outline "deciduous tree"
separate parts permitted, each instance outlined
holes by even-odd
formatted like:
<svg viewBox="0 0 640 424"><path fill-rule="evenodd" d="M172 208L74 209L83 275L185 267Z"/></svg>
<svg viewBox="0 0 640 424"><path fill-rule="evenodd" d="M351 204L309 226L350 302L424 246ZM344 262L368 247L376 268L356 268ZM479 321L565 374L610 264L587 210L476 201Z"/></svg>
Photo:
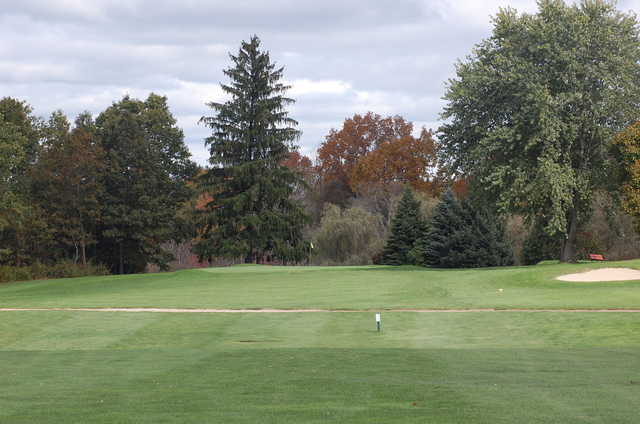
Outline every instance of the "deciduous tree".
<svg viewBox="0 0 640 424"><path fill-rule="evenodd" d="M36 159L39 145L41 121L33 115L31 107L27 103L8 97L0 99L0 262L19 266L30 261L43 246L47 235L41 212L33 203L31 197L31 182L29 172Z"/></svg>
<svg viewBox="0 0 640 424"><path fill-rule="evenodd" d="M97 135L100 139L105 161L104 190L101 201L103 207L98 248L99 258L110 266L112 270L120 272L140 272L149 261L164 266L170 258L161 247L162 243L171 239L174 234L174 222L178 209L191 195L191 190L186 183L195 173L197 168L190 158L190 154L185 144L182 130L176 126L176 121L169 109L166 97L150 94L145 101L125 97L108 108L96 118Z"/></svg>
<svg viewBox="0 0 640 424"><path fill-rule="evenodd" d="M613 153L621 165L617 170L615 181L619 186L622 197L622 209L635 219L637 232L640 232L640 120L626 128L615 136L612 143Z"/></svg>
<svg viewBox="0 0 640 424"><path fill-rule="evenodd" d="M351 265L370 264L373 257L382 249L384 232L384 227L380 217L357 207L342 209L335 205L327 204L324 208L320 224L314 235L314 260L322 264L340 264Z"/></svg>
<svg viewBox="0 0 640 424"><path fill-rule="evenodd" d="M471 56L457 66L457 77L450 81L445 98L447 102L443 115L447 122L439 129L443 166L471 177L478 187L496 201L501 210L522 213L532 220L541 220L549 236L560 235L563 239L561 261L575 261L576 237L580 223L587 221L593 190L606 184L609 169L608 146L613 134L638 119L640 92L640 43L635 15L618 12L612 2L585 0L573 6L559 0L540 0L538 13L518 15L514 9L502 9L495 18L492 35L475 47Z"/></svg>
<svg viewBox="0 0 640 424"><path fill-rule="evenodd" d="M332 129L318 150L317 155L319 172L325 180L337 180L351 188L351 175L358 162L366 155L386 141L412 136L413 125L398 116L383 118L379 115L369 112L364 115L356 114L351 118L345 120L340 130Z"/></svg>
<svg viewBox="0 0 640 424"><path fill-rule="evenodd" d="M45 134L42 149L37 164L33 170L34 193L37 201L46 212L46 218L50 229L63 250L70 250L74 252L74 260L87 264L87 246L95 243L98 224L101 212L101 205L99 200L103 193L102 176L104 170L103 151L96 137L94 123L89 113L80 114L75 122L75 128L70 129L70 124L62 112L54 112L43 130Z"/></svg>
<svg viewBox="0 0 640 424"><path fill-rule="evenodd" d="M403 184L408 183L418 190L428 190L432 188L435 162L435 144L430 132L424 129L418 138L413 136L413 124L399 116L385 117L369 112L365 115L356 115L345 120L340 130L332 130L317 151L318 171L323 183L327 186L340 186L345 195L349 196L375 185L384 187L394 183ZM334 187L332 191L340 191Z"/></svg>

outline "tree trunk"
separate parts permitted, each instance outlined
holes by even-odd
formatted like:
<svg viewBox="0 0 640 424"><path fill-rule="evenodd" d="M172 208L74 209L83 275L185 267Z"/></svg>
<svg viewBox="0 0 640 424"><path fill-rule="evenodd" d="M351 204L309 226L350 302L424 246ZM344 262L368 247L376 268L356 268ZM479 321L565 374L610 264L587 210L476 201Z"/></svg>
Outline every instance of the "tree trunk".
<svg viewBox="0 0 640 424"><path fill-rule="evenodd" d="M575 207L571 211L569 217L569 231L562 244L562 249L560 259L561 262L576 262L576 250L577 228L577 211Z"/></svg>
<svg viewBox="0 0 640 424"><path fill-rule="evenodd" d="M119 244L119 274L124 274L123 257L123 252L122 241L120 241Z"/></svg>
<svg viewBox="0 0 640 424"><path fill-rule="evenodd" d="M87 266L86 259L86 246L84 226L80 220L80 230L81 238L80 236L81 253L81 257L83 266Z"/></svg>
<svg viewBox="0 0 640 424"><path fill-rule="evenodd" d="M86 244L84 238L82 238L81 241L81 257L83 266L85 266L87 265L86 256Z"/></svg>

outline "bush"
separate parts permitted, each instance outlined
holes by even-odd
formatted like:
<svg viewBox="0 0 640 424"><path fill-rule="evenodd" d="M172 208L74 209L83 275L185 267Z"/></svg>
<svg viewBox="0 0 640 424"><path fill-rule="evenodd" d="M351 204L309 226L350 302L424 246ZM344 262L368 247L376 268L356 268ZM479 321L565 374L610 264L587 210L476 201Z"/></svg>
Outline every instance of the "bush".
<svg viewBox="0 0 640 424"><path fill-rule="evenodd" d="M9 266L0 266L0 283L4 282L23 281L43 279L78 277L96 275L108 275L109 271L104 265L88 264L86 266L69 261L64 261L51 265L46 265L39 263L21 267Z"/></svg>

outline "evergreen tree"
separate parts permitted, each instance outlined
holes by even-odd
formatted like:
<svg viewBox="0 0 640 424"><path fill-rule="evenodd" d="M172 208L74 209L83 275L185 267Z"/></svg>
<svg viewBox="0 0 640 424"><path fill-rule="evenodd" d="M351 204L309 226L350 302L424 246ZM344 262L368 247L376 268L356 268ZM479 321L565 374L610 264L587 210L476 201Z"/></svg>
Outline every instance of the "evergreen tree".
<svg viewBox="0 0 640 424"><path fill-rule="evenodd" d="M212 102L207 105L215 111L215 116L204 117L200 120L213 130L205 142L209 149L211 169L200 179L200 188L212 196L212 201L207 204L201 216L199 240L195 248L201 258L211 258L217 256L242 257L251 262L263 261L268 257L297 262L308 256L308 244L303 242L302 231L307 219L301 204L292 197L295 188L304 182L300 174L283 165L300 133L296 128L297 122L289 117L286 107L295 101L283 96L288 87L282 83L283 68L277 68L271 61L268 52L260 51L260 40L254 35L249 42L242 42L238 55L229 55L234 65L223 72L232 80L229 85L221 85L223 91L230 95L230 100L223 103Z"/></svg>
<svg viewBox="0 0 640 424"><path fill-rule="evenodd" d="M513 263L512 253L504 238L504 228L501 222L488 208L468 200L459 202L449 189L444 195L442 200L436 208L430 224L430 229L423 238L416 243L415 255L422 260L421 264L437 267L452 268L498 266L509 265Z"/></svg>
<svg viewBox="0 0 640 424"><path fill-rule="evenodd" d="M453 236L454 232L459 231L459 229L467 227L462 221L462 212L459 204L455 198L452 191L448 190L444 194L442 199L435 209L429 225L429 230L417 244L419 249L422 251L423 265L442 267L449 267L456 252L462 250L462 246L456 244L456 240Z"/></svg>
<svg viewBox="0 0 640 424"><path fill-rule="evenodd" d="M393 265L401 265L414 263L414 258L410 253L413 248L416 241L422 237L425 230L425 224L420 209L420 203L415 197L411 189L407 187L404 192L398 206L397 211L392 221L392 225L391 234L385 245L381 261L382 264Z"/></svg>
<svg viewBox="0 0 640 424"><path fill-rule="evenodd" d="M466 200L462 202L462 211L471 215L472 231L472 236L468 243L469 248L465 250L466 254L466 263L473 267L504 266L513 265L514 262L512 249L505 238L505 229L503 221L487 206L470 200Z"/></svg>

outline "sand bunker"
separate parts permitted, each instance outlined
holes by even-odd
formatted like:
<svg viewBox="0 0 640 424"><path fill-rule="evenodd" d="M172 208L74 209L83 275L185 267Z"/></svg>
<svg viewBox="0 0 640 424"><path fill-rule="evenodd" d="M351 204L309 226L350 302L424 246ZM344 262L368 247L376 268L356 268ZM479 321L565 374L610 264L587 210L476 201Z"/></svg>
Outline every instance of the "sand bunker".
<svg viewBox="0 0 640 424"><path fill-rule="evenodd" d="M559 280L574 282L596 282L621 281L640 280L640 270L638 270L627 268L604 268L585 272L565 275L556 278Z"/></svg>

